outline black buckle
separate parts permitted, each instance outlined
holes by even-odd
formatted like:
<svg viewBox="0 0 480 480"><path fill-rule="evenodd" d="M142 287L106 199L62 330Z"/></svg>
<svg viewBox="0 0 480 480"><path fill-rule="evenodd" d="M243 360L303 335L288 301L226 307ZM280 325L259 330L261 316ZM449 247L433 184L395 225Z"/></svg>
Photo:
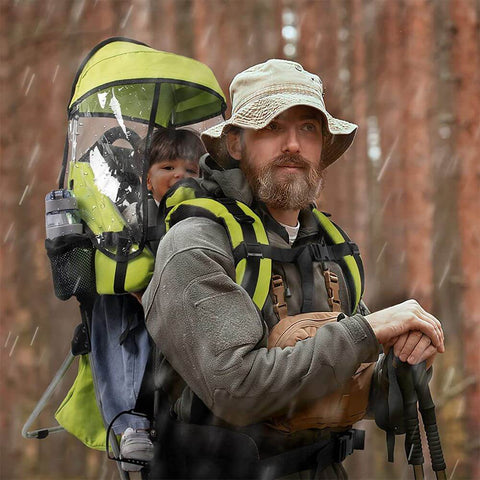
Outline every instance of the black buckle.
<svg viewBox="0 0 480 480"><path fill-rule="evenodd" d="M331 252L328 246L320 243L311 243L313 244L309 244L309 246L311 254L313 260L317 262L326 261L333 259Z"/></svg>
<svg viewBox="0 0 480 480"><path fill-rule="evenodd" d="M338 435L336 439L336 443L337 443L334 454L334 460L336 463L340 463L356 449L363 450L364 446L365 432L366 431L362 430L351 429Z"/></svg>

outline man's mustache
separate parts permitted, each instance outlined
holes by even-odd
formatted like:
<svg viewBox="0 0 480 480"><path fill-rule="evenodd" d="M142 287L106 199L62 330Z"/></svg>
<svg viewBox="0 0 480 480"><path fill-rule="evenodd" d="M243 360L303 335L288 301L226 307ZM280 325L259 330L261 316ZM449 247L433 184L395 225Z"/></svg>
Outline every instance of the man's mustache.
<svg viewBox="0 0 480 480"><path fill-rule="evenodd" d="M276 167L291 166L305 169L309 169L310 165L308 161L300 154L282 154L274 158L270 166Z"/></svg>

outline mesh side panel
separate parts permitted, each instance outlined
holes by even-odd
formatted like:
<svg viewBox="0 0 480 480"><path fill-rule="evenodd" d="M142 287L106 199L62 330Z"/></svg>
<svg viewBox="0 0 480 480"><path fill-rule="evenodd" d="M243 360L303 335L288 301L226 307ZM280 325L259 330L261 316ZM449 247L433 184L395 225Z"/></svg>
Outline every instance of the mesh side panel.
<svg viewBox="0 0 480 480"><path fill-rule="evenodd" d="M88 297L95 295L94 249L88 237L81 235L67 235L51 240L47 239L45 244L51 265L54 288L56 296L62 300L67 300L74 294L79 300Z"/></svg>

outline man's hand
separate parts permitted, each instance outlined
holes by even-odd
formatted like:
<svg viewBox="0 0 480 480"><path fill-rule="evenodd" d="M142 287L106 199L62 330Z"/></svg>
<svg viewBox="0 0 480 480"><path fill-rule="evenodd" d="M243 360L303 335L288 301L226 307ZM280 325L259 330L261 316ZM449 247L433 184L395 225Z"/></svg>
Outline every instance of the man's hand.
<svg viewBox="0 0 480 480"><path fill-rule="evenodd" d="M402 303L368 315L365 317L371 326L379 342L386 348L393 346L395 355L399 356L401 360L413 364L418 363L433 356L436 352L444 353L444 336L440 322L432 315L427 312L414 300L409 300Z"/></svg>
<svg viewBox="0 0 480 480"><path fill-rule="evenodd" d="M426 365L427 371L433 363L434 358L437 352L437 348L433 346L430 338L426 335L418 331L411 331L404 334L394 341L393 345L394 353L401 361L413 364L421 363L422 361L426 360Z"/></svg>

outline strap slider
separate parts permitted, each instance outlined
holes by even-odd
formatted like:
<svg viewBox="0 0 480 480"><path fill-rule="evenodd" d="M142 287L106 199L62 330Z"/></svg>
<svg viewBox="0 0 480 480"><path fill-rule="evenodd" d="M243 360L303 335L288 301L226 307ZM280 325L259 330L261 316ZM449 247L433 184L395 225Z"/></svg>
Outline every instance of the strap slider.
<svg viewBox="0 0 480 480"><path fill-rule="evenodd" d="M240 224L252 224L255 222L254 218L251 217L245 214L239 213L234 213L233 216Z"/></svg>
<svg viewBox="0 0 480 480"><path fill-rule="evenodd" d="M347 243L350 248L351 254L354 255L359 255L360 253L360 251L358 246L356 243L349 241Z"/></svg>
<svg viewBox="0 0 480 480"><path fill-rule="evenodd" d="M245 242L244 245L245 245L246 255L247 258L252 257L257 257L262 258L264 257L261 244L257 243L254 244Z"/></svg>

